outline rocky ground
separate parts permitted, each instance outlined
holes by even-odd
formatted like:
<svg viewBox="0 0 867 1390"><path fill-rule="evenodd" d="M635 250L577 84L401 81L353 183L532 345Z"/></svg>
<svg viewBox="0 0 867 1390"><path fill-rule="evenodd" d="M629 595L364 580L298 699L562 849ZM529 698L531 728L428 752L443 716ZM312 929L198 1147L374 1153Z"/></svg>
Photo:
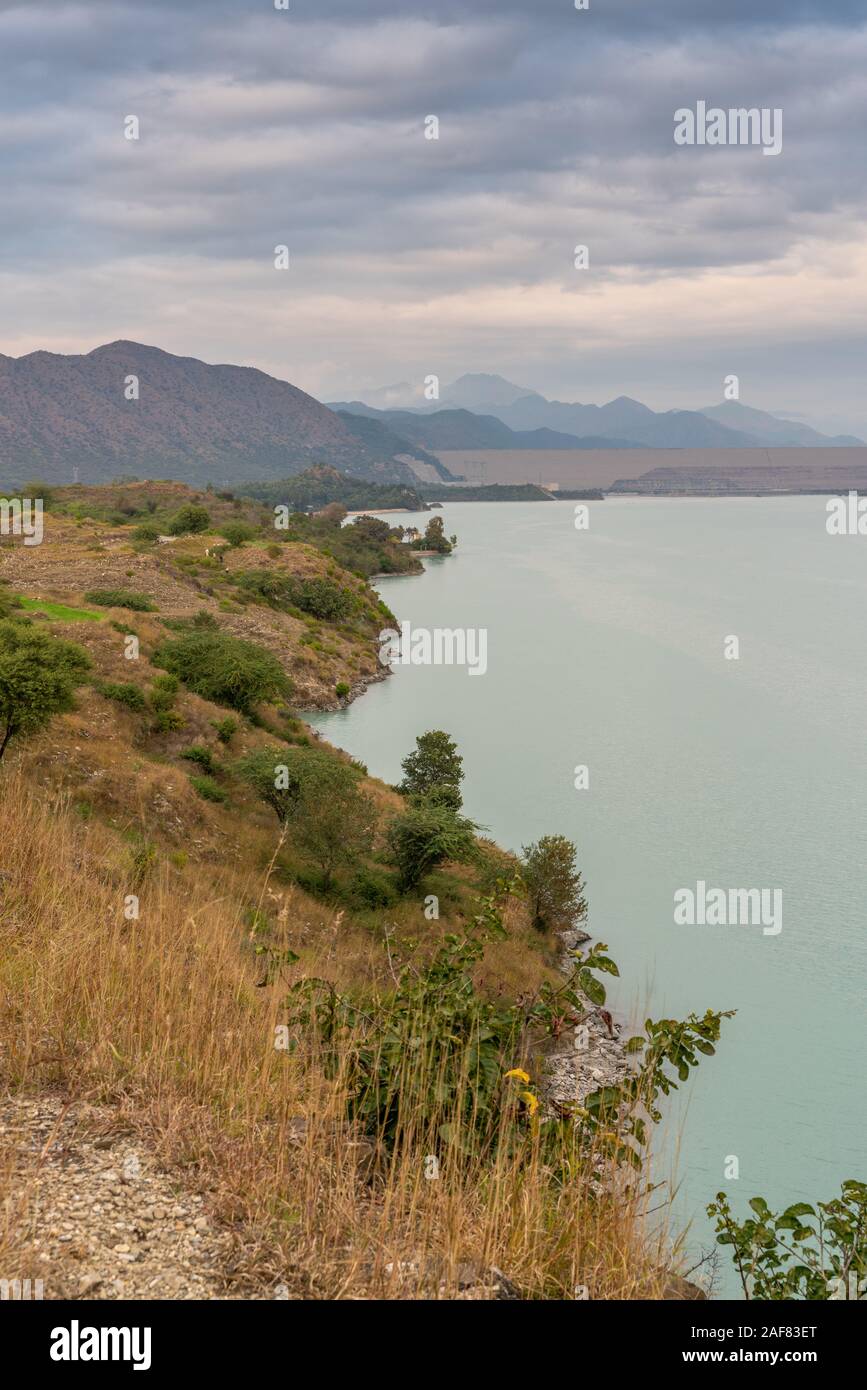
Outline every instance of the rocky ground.
<svg viewBox="0 0 867 1390"><path fill-rule="evenodd" d="M584 1022L564 1031L558 1050L549 1054L546 1060L544 1091L549 1102L583 1102L587 1095L603 1087L618 1084L628 1074L629 1066L620 1036L621 1026L604 1010L593 1010ZM563 946L560 967L565 975L571 971L573 962L570 952L590 937L576 928L560 933Z"/></svg>
<svg viewBox="0 0 867 1390"><path fill-rule="evenodd" d="M12 1170L15 1210L4 1213L15 1234L15 1244L3 1257L2 1278L41 1281L44 1299L126 1299L205 1300L239 1297L280 1298L280 1291L232 1292L230 1237L218 1231L208 1216L204 1197L174 1183L139 1142L117 1131L117 1116L84 1103L69 1106L58 1096L44 1094L34 1098L9 1096L0 1102L0 1161Z"/></svg>

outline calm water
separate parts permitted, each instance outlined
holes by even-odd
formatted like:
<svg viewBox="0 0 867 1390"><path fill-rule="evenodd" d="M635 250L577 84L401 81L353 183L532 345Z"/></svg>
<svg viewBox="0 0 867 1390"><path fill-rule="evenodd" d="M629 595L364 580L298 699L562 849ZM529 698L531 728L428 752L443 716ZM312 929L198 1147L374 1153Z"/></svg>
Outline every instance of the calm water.
<svg viewBox="0 0 867 1390"><path fill-rule="evenodd" d="M678 1145L679 1215L692 1220L691 1249L711 1244L704 1204L724 1186L739 1210L759 1192L775 1203L831 1197L844 1177L867 1178L867 1117L864 1095L867 876L865 700L867 685L867 538L827 536L824 498L711 500L609 499L591 506L591 530L575 531L572 504L458 504L444 508L446 531L461 537L455 556L427 563L425 577L380 580L379 589L397 616L419 626L488 628L488 672L477 678L458 668L403 667L347 710L312 722L388 782L399 780L401 759L426 728L448 729L465 756L465 808L502 844L516 850L544 833L562 832L575 841L588 887L591 932L608 943L622 973L610 992L616 1011L626 1019L736 1007L716 1058L706 1059L669 1109L666 1172ZM783 932L765 937L759 927L674 926L672 894L700 879L712 886L783 889ZM573 789L575 765L590 766L590 790ZM723 660L724 638L740 639L740 660ZM739 1158L740 1180L723 1179L728 1155Z"/></svg>

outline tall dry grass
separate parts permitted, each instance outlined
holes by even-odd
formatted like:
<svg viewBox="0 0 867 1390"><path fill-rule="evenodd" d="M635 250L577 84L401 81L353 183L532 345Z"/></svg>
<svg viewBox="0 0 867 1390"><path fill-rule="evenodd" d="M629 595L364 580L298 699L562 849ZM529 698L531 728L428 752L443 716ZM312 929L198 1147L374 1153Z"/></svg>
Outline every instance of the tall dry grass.
<svg viewBox="0 0 867 1390"><path fill-rule="evenodd" d="M433 1181L425 1162L431 1140L409 1122L401 1150L391 1159L346 1126L345 1090L354 1051L363 1043L364 1024L341 1037L336 1056L327 1059L313 1036L294 1053L274 1049L286 988L262 985L262 962L255 957L236 891L217 892L189 866L182 895L176 877L152 870L137 887L131 880L129 846L72 815L63 804L40 803L20 777L8 776L0 789L0 1077L10 1096L56 1087L69 1096L115 1107L118 1125L134 1130L183 1181L205 1192L210 1208L235 1234L235 1254L226 1267L227 1289L263 1293L280 1282L298 1299L456 1297L469 1265L500 1268L524 1297L571 1298L582 1285L594 1299L659 1298L665 1281L666 1250L656 1221L653 1235L638 1196L617 1175L592 1164L565 1187L552 1183L540 1158L446 1161ZM6 1238L14 1242L15 1177L0 1166L0 1209L10 1213ZM141 900L139 920L124 919L124 898L135 891Z"/></svg>

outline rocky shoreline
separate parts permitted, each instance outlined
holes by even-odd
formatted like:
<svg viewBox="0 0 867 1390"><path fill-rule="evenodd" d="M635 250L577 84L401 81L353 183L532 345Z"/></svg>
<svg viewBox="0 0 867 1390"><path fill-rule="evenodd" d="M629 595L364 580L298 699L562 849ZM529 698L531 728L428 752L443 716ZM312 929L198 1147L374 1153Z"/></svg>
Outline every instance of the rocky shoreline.
<svg viewBox="0 0 867 1390"><path fill-rule="evenodd" d="M590 1006L587 1016L581 1023L563 1032L557 1050L546 1057L541 1090L549 1104L576 1102L582 1104L588 1095L603 1087L616 1085L625 1079L630 1070L624 1045L621 1039L621 1027L607 1011ZM587 933L574 928L558 933L563 948L558 967L564 975L571 972L573 961L571 951L591 938Z"/></svg>

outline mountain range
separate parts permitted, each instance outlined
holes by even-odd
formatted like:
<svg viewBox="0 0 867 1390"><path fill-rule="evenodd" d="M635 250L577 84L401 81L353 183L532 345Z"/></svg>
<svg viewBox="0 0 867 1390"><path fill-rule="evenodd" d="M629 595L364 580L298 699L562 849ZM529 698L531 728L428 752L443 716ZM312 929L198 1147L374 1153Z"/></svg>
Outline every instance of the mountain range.
<svg viewBox="0 0 867 1390"><path fill-rule="evenodd" d="M209 364L130 341L116 341L79 356L38 351L19 358L0 356L0 483L6 486L35 477L48 483L100 483L121 474L199 484L259 480L291 475L323 462L367 481L415 484L417 477L413 462L429 477L431 468L443 479L452 476L436 459L372 422L339 416L297 387L249 367Z"/></svg>
<svg viewBox="0 0 867 1390"><path fill-rule="evenodd" d="M564 448L719 448L775 446L858 446L865 442L851 435L827 436L806 425L730 400L695 411L677 410L658 412L625 395L602 405L555 401L494 374L470 373L443 388L437 402L426 402L421 392L405 382L366 393L366 401L334 403L339 411L374 414L402 434L432 446L436 434L420 426L412 433L406 419L412 414L421 419L445 417L451 444L439 444L441 449ZM508 442L491 426L493 419L519 436ZM487 422L484 432L489 442L482 443L480 427L465 420L468 413ZM457 416L461 415L467 432L462 436Z"/></svg>

